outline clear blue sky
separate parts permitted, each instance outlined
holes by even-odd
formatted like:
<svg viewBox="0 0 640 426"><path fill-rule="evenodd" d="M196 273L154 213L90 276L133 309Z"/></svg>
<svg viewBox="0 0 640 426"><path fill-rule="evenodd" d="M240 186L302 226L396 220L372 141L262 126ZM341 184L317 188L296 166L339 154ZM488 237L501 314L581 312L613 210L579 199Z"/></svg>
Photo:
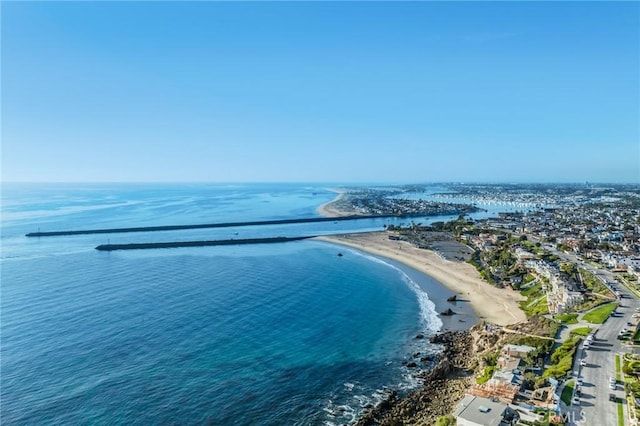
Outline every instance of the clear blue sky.
<svg viewBox="0 0 640 426"><path fill-rule="evenodd" d="M217 181L421 182L430 181L640 182L640 4L636 2L464 2L432 3L186 2L2 2L2 177L4 181Z"/></svg>

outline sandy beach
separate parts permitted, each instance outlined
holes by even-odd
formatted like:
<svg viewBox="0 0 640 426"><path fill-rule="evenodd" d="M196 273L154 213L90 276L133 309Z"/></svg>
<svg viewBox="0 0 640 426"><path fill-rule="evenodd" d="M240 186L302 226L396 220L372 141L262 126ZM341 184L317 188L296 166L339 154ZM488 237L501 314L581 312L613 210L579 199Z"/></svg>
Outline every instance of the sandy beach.
<svg viewBox="0 0 640 426"><path fill-rule="evenodd" d="M320 240L352 247L374 255L389 258L406 265L430 276L457 295L458 299L469 301L477 317L499 325L507 325L526 320L526 316L519 308L518 301L524 299L521 295L513 290L496 288L483 281L474 267L467 263L445 260L433 251L417 248L406 242L389 240L389 232L376 232L316 237ZM323 211L327 211L327 206L322 205L319 209L324 207Z"/></svg>
<svg viewBox="0 0 640 426"><path fill-rule="evenodd" d="M334 188L327 188L328 190L333 191L337 193L336 197L332 200L319 206L316 210L319 215L326 217L337 217L357 215L362 214L355 211L346 211L339 206L339 202L344 198L345 191L340 189Z"/></svg>

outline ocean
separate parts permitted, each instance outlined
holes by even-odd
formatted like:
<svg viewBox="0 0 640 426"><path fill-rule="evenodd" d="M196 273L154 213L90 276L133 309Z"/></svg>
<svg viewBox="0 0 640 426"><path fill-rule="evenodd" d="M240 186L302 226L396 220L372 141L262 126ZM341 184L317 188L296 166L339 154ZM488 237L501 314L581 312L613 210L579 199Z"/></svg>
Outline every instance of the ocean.
<svg viewBox="0 0 640 426"><path fill-rule="evenodd" d="M439 349L414 336L423 332L427 337L443 327L434 307L448 295L434 280L399 264L325 242L308 240L277 244L106 252L93 250L98 244L309 235L378 230L393 219L99 235L27 238L27 232L315 217L317 206L334 198L336 194L323 185L285 184L3 184L2 193L0 320L1 416L3 424L201 424L224 425L325 425L351 423L364 408L381 401L389 390L410 390L418 383L406 362ZM447 219L427 218L421 222Z"/></svg>

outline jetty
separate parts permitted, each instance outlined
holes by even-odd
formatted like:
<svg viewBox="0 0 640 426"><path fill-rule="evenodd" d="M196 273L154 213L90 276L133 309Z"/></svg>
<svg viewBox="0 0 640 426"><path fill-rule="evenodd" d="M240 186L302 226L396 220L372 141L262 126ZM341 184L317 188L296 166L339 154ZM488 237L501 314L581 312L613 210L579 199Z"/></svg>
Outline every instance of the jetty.
<svg viewBox="0 0 640 426"><path fill-rule="evenodd" d="M34 232L27 233L25 237L41 237L64 236L91 234L126 233L141 232L151 232L181 230L212 228L237 227L273 225L321 222L333 222L381 218L402 217L401 215L391 214L387 215L354 215L338 217L322 217L304 218L254 221L215 223L209 224L175 225L116 228L77 230Z"/></svg>
<svg viewBox="0 0 640 426"><path fill-rule="evenodd" d="M167 248L193 247L214 246L242 245L253 244L279 243L302 240L316 237L314 236L303 236L299 237L276 237L264 238L242 239L213 240L193 241L160 242L150 243L109 244L105 244L95 247L96 250L103 251L128 250L150 249Z"/></svg>

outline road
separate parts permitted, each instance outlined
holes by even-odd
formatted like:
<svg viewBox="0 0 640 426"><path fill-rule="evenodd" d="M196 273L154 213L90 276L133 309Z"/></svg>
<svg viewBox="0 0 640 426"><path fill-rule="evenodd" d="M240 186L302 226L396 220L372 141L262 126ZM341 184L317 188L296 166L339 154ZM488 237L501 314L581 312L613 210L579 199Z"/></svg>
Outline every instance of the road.
<svg viewBox="0 0 640 426"><path fill-rule="evenodd" d="M617 404L609 400L609 395L614 394L618 400L623 402L626 411L626 405L623 382L618 381L614 390L610 389L609 384L610 377L616 377L615 362L615 355L620 353L621 359L623 354L633 350L621 344L617 337L621 329L632 327L627 326L627 322L632 320L632 316L636 309L640 309L640 301L633 293L616 282L614 274L607 270L596 268L580 260L573 254L559 251L548 245L542 245L546 250L564 260L573 262L600 278L612 291L619 291L622 297L617 311L619 315L609 317L597 330L596 336L588 349L580 345L575 361L574 370L574 375L582 380L580 403L569 406L569 412L572 424L579 426L602 425L612 425L618 423ZM585 359L587 363L583 368L579 364L580 359ZM625 414L625 424L629 423Z"/></svg>
<svg viewBox="0 0 640 426"><path fill-rule="evenodd" d="M621 343L617 338L619 332L624 328L632 328L627 325L627 321L632 321L632 316L640 306L640 300L630 291L615 283L615 279L610 271L601 270L585 264L574 257L561 252L554 252L557 256L574 262L598 276L602 277L608 286L614 285L622 296L616 315L609 317L605 323L599 326L596 336L588 349L584 349L583 344L579 348L574 370L583 381L581 389L580 403L571 407L572 418L577 420L573 424L580 425L607 425L618 424L617 404L609 400L609 395L614 394L619 401L626 405L623 382L618 381L614 390L610 389L609 384L610 377L616 377L615 362L615 355L631 352L631 349ZM584 358L587 362L586 367L580 367L579 360Z"/></svg>
<svg viewBox="0 0 640 426"><path fill-rule="evenodd" d="M596 336L588 349L584 349L583 345L579 348L577 360L584 359L588 362L585 367L580 367L578 362L575 370L583 381L579 405L571 405L573 418L578 419L585 417L582 422L576 420L575 425L608 425L617 424L617 404L608 400L611 392L620 400L624 400L624 392L622 383L617 383L615 391L609 388L609 379L616 376L615 367L615 354L620 354L627 351L616 338L619 332L630 318L636 307L640 306L636 299L631 303L627 302L618 311L624 313L624 316L611 317L599 327Z"/></svg>

